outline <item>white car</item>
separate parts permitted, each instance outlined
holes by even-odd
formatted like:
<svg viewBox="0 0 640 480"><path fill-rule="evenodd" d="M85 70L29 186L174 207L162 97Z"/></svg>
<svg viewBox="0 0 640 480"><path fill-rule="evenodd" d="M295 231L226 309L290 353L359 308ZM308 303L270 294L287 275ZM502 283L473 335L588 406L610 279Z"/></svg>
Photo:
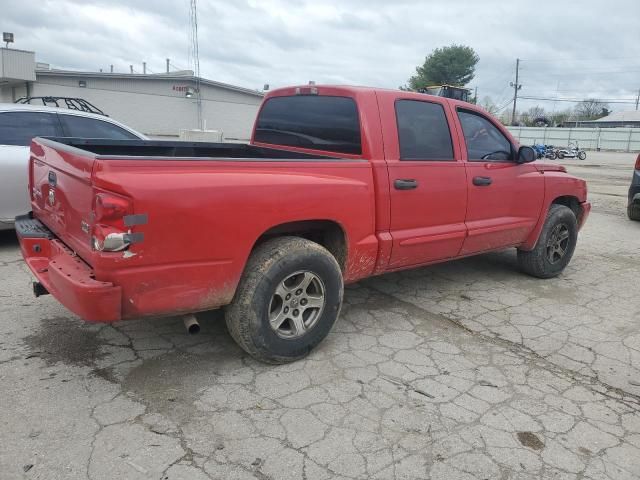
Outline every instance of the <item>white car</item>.
<svg viewBox="0 0 640 480"><path fill-rule="evenodd" d="M28 170L30 142L33 137L44 136L119 139L147 139L144 135L108 117L96 114L62 108L21 104L0 104L0 230L13 229L15 216L30 212L30 202L28 190Z"/></svg>

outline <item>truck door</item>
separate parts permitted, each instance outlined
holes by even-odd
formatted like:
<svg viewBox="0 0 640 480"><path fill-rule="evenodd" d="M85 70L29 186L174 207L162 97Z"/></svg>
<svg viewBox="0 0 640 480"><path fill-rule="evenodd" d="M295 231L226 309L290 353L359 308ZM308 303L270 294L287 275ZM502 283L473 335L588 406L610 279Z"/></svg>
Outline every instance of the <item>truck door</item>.
<svg viewBox="0 0 640 480"><path fill-rule="evenodd" d="M461 250L464 255L518 245L526 239L536 225L542 208L544 193L544 177L532 163L520 164L515 161L517 150L505 134L488 118L480 112L470 109L458 108L456 113L461 125L461 134L466 151L465 155L467 175L468 201L466 220L468 235Z"/></svg>
<svg viewBox="0 0 640 480"><path fill-rule="evenodd" d="M389 177L390 213L390 233L392 237L392 249L388 269L429 263L454 257L459 253L466 234L465 217L467 202L466 179L464 165L460 158L457 145L450 132L451 114L439 99L425 96L424 100L413 93L404 98L396 93L388 94L379 92L379 103L385 141L384 145Z"/></svg>

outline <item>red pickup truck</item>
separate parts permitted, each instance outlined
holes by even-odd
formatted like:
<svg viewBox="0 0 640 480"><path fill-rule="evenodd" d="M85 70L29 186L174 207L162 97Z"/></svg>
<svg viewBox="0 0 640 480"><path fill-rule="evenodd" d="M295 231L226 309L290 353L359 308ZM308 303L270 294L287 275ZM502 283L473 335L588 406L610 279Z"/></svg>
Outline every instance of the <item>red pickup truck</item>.
<svg viewBox="0 0 640 480"><path fill-rule="evenodd" d="M260 107L250 144L217 144L138 140L124 141L37 138L32 142L29 172L32 214L17 219L16 228L25 260L36 277L35 294L51 293L73 313L87 320L105 322L148 316L184 314L223 307L232 337L251 355L266 362L284 362L303 357L327 335L341 310L344 284L387 272L421 266L515 246L522 271L544 279L561 273L573 254L579 230L590 212L585 182L567 174L563 167L534 161L533 149L520 146L496 120L479 108L468 103L411 92L336 86L299 86L269 92Z"/></svg>

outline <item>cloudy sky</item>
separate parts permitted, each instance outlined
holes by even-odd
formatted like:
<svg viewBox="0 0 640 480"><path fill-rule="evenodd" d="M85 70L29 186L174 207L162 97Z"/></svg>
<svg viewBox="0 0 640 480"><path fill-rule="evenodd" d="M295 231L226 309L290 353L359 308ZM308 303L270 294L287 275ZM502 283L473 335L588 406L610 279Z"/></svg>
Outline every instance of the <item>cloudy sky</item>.
<svg viewBox="0 0 640 480"><path fill-rule="evenodd" d="M522 59L520 75L521 95L534 97L634 99L640 87L640 0L530 1L506 0L321 0L198 0L199 35L201 76L258 90L267 82L272 87L315 81L319 83L357 84L396 88L404 84L427 54L437 47L457 43L472 46L481 57L471 87L478 87L480 99L490 95L496 104L506 105L514 92L508 86L514 79L516 57ZM0 0L0 29L15 32L15 48L35 50L37 59L58 68L107 71L112 63L117 71L127 72L131 63L139 73L145 60L151 72L163 72L166 58L170 58L174 69L193 69L189 54L189 0ZM574 105L567 102L547 102L524 100L518 104L525 108L538 104L557 110ZM615 110L636 108L633 104L610 103Z"/></svg>

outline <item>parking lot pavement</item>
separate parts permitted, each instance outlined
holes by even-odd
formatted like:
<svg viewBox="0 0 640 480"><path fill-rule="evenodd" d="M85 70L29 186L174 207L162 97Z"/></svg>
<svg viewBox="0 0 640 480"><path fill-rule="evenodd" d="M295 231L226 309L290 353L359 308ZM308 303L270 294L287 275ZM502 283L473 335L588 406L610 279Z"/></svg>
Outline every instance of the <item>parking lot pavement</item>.
<svg viewBox="0 0 640 480"><path fill-rule="evenodd" d="M616 197L602 208L597 204L580 239L574 260L561 278L541 281L517 273L514 252L497 253L423 269L378 277L347 288L345 308L332 334L308 359L284 366L267 366L251 360L232 342L217 313L200 315L203 333L188 337L178 318L139 320L111 326L82 324L48 296L35 301L28 287L30 276L20 261L19 250L9 234L0 236L0 444L0 478L79 479L328 479L333 478L430 479L623 479L640 478L640 255L640 224L627 221L614 207L624 201Z"/></svg>

